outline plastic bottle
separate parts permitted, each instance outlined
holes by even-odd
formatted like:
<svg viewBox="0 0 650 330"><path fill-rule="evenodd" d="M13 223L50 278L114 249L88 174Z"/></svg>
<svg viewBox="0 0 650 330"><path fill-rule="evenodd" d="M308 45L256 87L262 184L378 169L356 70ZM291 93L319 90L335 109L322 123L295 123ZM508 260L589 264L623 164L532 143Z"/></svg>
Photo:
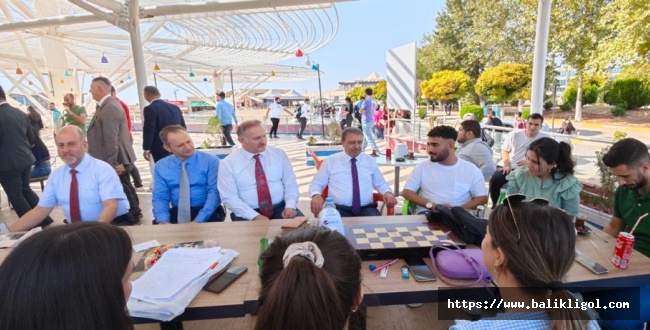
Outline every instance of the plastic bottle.
<svg viewBox="0 0 650 330"><path fill-rule="evenodd" d="M344 227L342 221L340 214L333 203L333 199L328 197L325 204L324 208L320 212L318 216L320 226L322 226L334 231L338 231L340 234L345 235Z"/></svg>

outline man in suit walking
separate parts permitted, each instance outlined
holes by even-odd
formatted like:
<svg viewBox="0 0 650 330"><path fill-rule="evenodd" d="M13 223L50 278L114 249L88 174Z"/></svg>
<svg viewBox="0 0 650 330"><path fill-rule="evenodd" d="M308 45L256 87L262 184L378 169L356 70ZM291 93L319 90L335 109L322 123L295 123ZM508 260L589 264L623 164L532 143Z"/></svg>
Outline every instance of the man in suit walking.
<svg viewBox="0 0 650 330"><path fill-rule="evenodd" d="M35 139L35 134L30 125L29 118L26 114L8 104L4 90L0 87L0 156L0 184L3 188L18 217L21 217L37 205L39 201L38 197L30 187L30 171L35 159L31 151L31 147ZM48 217L38 225L43 226L52 224L52 219Z"/></svg>
<svg viewBox="0 0 650 330"><path fill-rule="evenodd" d="M88 151L90 155L107 163L115 169L119 177L130 205L130 211L136 222L141 218L141 212L139 205L139 200L135 189L130 180L130 169L136 158L131 142L125 114L119 102L110 94L111 88L110 81L104 77L93 78L90 89L93 99L97 101L96 111L87 130Z"/></svg>
<svg viewBox="0 0 650 330"><path fill-rule="evenodd" d="M146 86L144 89L144 97L150 104L143 109L144 118L143 127L143 144L144 156L148 161L152 155L155 163L156 162L172 153L165 149L159 135L160 132L164 127L172 125L179 125L186 128L186 125L179 107L164 101L160 97L160 93L156 86Z"/></svg>

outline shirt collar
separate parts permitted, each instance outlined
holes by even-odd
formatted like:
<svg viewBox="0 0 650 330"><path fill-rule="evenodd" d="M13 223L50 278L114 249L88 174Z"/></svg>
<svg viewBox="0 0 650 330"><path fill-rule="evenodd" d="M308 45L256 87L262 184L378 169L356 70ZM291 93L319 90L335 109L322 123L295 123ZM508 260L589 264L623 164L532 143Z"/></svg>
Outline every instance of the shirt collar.
<svg viewBox="0 0 650 330"><path fill-rule="evenodd" d="M467 141L463 143L459 143L463 146L469 145L470 143L474 143L479 141L482 139L480 138L472 138L474 139L467 140Z"/></svg>
<svg viewBox="0 0 650 330"><path fill-rule="evenodd" d="M198 157L197 155L199 151L194 151L194 153L189 157L185 160L186 164L195 164ZM182 161L181 160L181 159L174 155L172 158L173 159L175 164L178 165L180 165Z"/></svg>
<svg viewBox="0 0 650 330"><path fill-rule="evenodd" d="M99 106L101 107L111 95L109 94L108 94L102 98L98 103Z"/></svg>
<svg viewBox="0 0 650 330"><path fill-rule="evenodd" d="M241 150L242 154L246 160L252 160L257 153L251 153L246 150L242 147ZM268 151L268 145L267 147L265 150L265 151L258 153L266 158Z"/></svg>
<svg viewBox="0 0 650 330"><path fill-rule="evenodd" d="M8 104L8 102L6 101L2 101L4 102L0 102L0 105L4 104Z"/></svg>

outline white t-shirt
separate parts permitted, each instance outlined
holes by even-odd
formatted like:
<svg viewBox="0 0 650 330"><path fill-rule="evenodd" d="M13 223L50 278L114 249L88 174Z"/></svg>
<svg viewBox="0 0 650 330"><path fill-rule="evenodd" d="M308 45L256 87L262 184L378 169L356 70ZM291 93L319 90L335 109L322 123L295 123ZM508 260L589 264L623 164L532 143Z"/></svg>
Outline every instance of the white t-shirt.
<svg viewBox="0 0 650 330"><path fill-rule="evenodd" d="M304 105L303 103L300 109L300 117L303 118L307 118L309 113L309 105L305 103Z"/></svg>
<svg viewBox="0 0 650 330"><path fill-rule="evenodd" d="M419 195L428 200L438 204L449 204L452 206L460 206L470 201L472 197L481 196L487 196L487 191L482 173L475 165L471 163L459 158L456 164L450 166L446 166L436 162L426 161L416 165L404 188L416 192L419 190ZM424 207L418 206L416 212L427 211Z"/></svg>
<svg viewBox="0 0 650 330"><path fill-rule="evenodd" d="M525 134L525 130L520 131L512 131L506 136L502 145L501 149L509 152L511 167L513 169L518 168L517 162L525 159L528 148L532 142L541 138L549 136L541 131L534 137L529 137ZM496 165L503 166L503 159Z"/></svg>
<svg viewBox="0 0 650 330"><path fill-rule="evenodd" d="M270 117L273 118L280 118L280 115L284 107L284 106L278 103L273 103L269 105L270 113Z"/></svg>

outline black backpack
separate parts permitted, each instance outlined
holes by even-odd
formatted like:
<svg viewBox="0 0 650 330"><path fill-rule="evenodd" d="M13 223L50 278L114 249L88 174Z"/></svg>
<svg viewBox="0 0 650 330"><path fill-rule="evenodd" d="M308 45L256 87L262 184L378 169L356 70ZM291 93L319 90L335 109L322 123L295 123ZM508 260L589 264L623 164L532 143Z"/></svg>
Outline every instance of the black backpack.
<svg viewBox="0 0 650 330"><path fill-rule="evenodd" d="M427 212L426 217L429 223L442 223L459 238L467 244L472 244L480 246L483 239L487 232L487 219L478 218L471 214L461 207L453 207L450 209L444 206L437 205L435 210Z"/></svg>
<svg viewBox="0 0 650 330"><path fill-rule="evenodd" d="M295 109L294 111L294 115L296 119L302 118L301 117L301 111L302 105L298 105Z"/></svg>

